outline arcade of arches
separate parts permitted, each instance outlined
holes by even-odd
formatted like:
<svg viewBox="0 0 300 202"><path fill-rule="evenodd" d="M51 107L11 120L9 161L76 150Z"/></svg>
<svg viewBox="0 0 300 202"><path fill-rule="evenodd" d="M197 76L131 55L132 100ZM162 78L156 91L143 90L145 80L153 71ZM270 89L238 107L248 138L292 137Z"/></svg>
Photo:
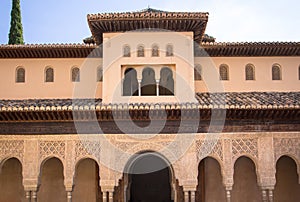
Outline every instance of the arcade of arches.
<svg viewBox="0 0 300 202"><path fill-rule="evenodd" d="M131 137L119 134L107 137L115 140L121 135L124 145L120 142L119 147L135 155L118 161L124 169L121 173L110 169L101 163L101 156L107 155L103 149L100 141L99 148L99 157L86 150L76 135L52 136L44 136L37 139L30 135L11 139L0 135L1 160L0 185L0 202L34 201L67 202L73 201L78 202L86 201L91 202L150 202L154 201L163 202L178 201L176 202L229 201L235 202L242 201L260 201L264 202L273 201L300 201L299 168L299 133L279 133L273 132L262 136L255 133L247 134L223 134L214 143L208 154L203 156L204 148L209 148L204 136L199 134L181 158L172 162L172 154L162 151L159 145L173 140L172 134L166 135L158 135L150 140L147 144L139 140L123 141Z"/></svg>

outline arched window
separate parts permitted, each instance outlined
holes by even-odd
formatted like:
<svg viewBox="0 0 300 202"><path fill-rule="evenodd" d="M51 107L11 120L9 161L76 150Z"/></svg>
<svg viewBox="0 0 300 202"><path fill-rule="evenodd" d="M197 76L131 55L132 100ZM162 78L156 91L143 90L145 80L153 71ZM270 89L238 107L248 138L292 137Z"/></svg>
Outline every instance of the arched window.
<svg viewBox="0 0 300 202"><path fill-rule="evenodd" d="M173 46L170 44L169 43L166 47L166 56L169 57L174 55L173 50Z"/></svg>
<svg viewBox="0 0 300 202"><path fill-rule="evenodd" d="M227 65L223 64L219 67L220 80L229 80L229 74L228 76L229 72L229 69Z"/></svg>
<svg viewBox="0 0 300 202"><path fill-rule="evenodd" d="M163 67L160 72L159 90L159 95L174 95L174 84L173 73L171 69L167 67Z"/></svg>
<svg viewBox="0 0 300 202"><path fill-rule="evenodd" d="M72 82L79 82L80 80L80 69L77 67L73 67L71 71L71 76Z"/></svg>
<svg viewBox="0 0 300 202"><path fill-rule="evenodd" d="M129 45L125 45L123 48L123 57L130 57L131 55L131 49Z"/></svg>
<svg viewBox="0 0 300 202"><path fill-rule="evenodd" d="M97 69L97 82L102 82L103 80L103 70L102 66L99 66Z"/></svg>
<svg viewBox="0 0 300 202"><path fill-rule="evenodd" d="M153 69L148 67L144 68L142 73L141 90L141 95L148 96L152 96L157 94L156 87L155 73Z"/></svg>
<svg viewBox="0 0 300 202"><path fill-rule="evenodd" d="M253 65L251 64L247 64L245 68L245 76L246 80L255 80L255 70Z"/></svg>
<svg viewBox="0 0 300 202"><path fill-rule="evenodd" d="M16 71L16 82L19 83L24 83L25 81L25 69L21 67L18 67Z"/></svg>
<svg viewBox="0 0 300 202"><path fill-rule="evenodd" d="M282 79L281 70L280 66L277 64L276 64L272 66L272 80L281 80Z"/></svg>
<svg viewBox="0 0 300 202"><path fill-rule="evenodd" d="M145 55L144 50L144 46L143 45L139 45L137 48L137 57L144 57Z"/></svg>
<svg viewBox="0 0 300 202"><path fill-rule="evenodd" d="M152 57L159 57L159 49L158 45L153 45L152 48Z"/></svg>
<svg viewBox="0 0 300 202"><path fill-rule="evenodd" d="M194 71L194 80L202 80L202 68L198 63L196 66L195 64Z"/></svg>
<svg viewBox="0 0 300 202"><path fill-rule="evenodd" d="M123 88L123 96L138 96L138 85L137 74L136 70L132 68L127 68L124 73Z"/></svg>
<svg viewBox="0 0 300 202"><path fill-rule="evenodd" d="M54 72L53 68L49 67L46 67L45 72L45 82L54 82Z"/></svg>

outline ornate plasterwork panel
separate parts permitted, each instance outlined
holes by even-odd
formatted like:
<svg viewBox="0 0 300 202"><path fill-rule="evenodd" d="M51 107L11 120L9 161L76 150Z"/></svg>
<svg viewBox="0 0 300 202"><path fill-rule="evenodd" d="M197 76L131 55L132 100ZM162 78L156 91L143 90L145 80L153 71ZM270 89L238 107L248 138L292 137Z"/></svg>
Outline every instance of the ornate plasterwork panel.
<svg viewBox="0 0 300 202"><path fill-rule="evenodd" d="M39 154L40 160L42 160L47 157L52 156L56 156L62 158L60 159L65 159L65 145L66 145L65 141L39 141Z"/></svg>
<svg viewBox="0 0 300 202"><path fill-rule="evenodd" d="M299 162L300 158L300 138L274 138L274 149L276 161L283 155L292 155L292 156L297 158Z"/></svg>
<svg viewBox="0 0 300 202"><path fill-rule="evenodd" d="M220 160L223 161L223 153L222 142L219 140L197 140L196 143L197 159L199 163L203 158L204 158L207 156L211 156L216 157Z"/></svg>
<svg viewBox="0 0 300 202"><path fill-rule="evenodd" d="M257 159L258 157L258 139L250 138L244 139L232 139L232 157L234 161L238 158L243 155L247 155L253 157Z"/></svg>
<svg viewBox="0 0 300 202"><path fill-rule="evenodd" d="M101 146L100 142L96 141L75 141L75 161L77 161L79 159L87 157L93 157L99 161L100 159Z"/></svg>
<svg viewBox="0 0 300 202"><path fill-rule="evenodd" d="M4 159L5 158L12 157L16 157L20 160L22 161L23 160L24 150L24 141L22 140L1 140L0 143L0 161Z"/></svg>

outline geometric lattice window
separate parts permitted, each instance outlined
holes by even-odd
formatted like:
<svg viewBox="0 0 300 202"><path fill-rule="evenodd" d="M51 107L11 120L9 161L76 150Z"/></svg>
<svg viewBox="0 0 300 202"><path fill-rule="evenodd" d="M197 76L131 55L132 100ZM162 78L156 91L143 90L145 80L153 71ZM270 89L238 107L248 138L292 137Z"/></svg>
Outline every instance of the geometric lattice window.
<svg viewBox="0 0 300 202"><path fill-rule="evenodd" d="M54 72L53 68L49 67L46 67L45 74L45 82L54 82Z"/></svg>
<svg viewBox="0 0 300 202"><path fill-rule="evenodd" d="M103 71L102 66L99 66L97 69L97 82L102 82L103 80Z"/></svg>
<svg viewBox="0 0 300 202"><path fill-rule="evenodd" d="M202 80L202 68L198 63L196 66L195 64L194 71L194 80Z"/></svg>
<svg viewBox="0 0 300 202"><path fill-rule="evenodd" d="M159 55L159 49L158 45L153 45L152 48L152 57L158 57Z"/></svg>
<svg viewBox="0 0 300 202"><path fill-rule="evenodd" d="M144 50L144 46L140 45L139 45L137 49L137 57L144 57L145 55Z"/></svg>
<svg viewBox="0 0 300 202"><path fill-rule="evenodd" d="M255 80L255 70L253 65L251 64L247 64L245 68L245 76L246 80Z"/></svg>
<svg viewBox="0 0 300 202"><path fill-rule="evenodd" d="M129 45L125 45L123 49L123 57L130 57L131 55L131 50Z"/></svg>
<svg viewBox="0 0 300 202"><path fill-rule="evenodd" d="M80 71L78 67L73 67L71 70L71 74L72 82L79 82L80 80Z"/></svg>
<svg viewBox="0 0 300 202"><path fill-rule="evenodd" d="M166 56L169 57L174 55L173 50L173 46L170 44L169 43L166 47Z"/></svg>
<svg viewBox="0 0 300 202"><path fill-rule="evenodd" d="M16 74L16 82L19 83L24 83L25 81L25 69L21 67L19 67L18 69L17 67Z"/></svg>
<svg viewBox="0 0 300 202"><path fill-rule="evenodd" d="M228 73L229 75L229 70L227 65L223 64L219 67L220 80L229 80L229 76Z"/></svg>
<svg viewBox="0 0 300 202"><path fill-rule="evenodd" d="M281 70L280 66L277 64L276 64L272 66L272 80L281 80L282 79Z"/></svg>

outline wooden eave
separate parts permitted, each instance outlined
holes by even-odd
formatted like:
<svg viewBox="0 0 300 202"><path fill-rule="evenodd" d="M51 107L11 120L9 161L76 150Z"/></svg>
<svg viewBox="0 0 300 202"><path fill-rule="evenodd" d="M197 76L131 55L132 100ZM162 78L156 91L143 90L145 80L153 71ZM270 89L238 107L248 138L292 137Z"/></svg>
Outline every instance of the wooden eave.
<svg viewBox="0 0 300 202"><path fill-rule="evenodd" d="M208 56L213 57L252 57L275 56L300 56L300 42L248 42L244 43L241 42L237 43L202 43L199 47L195 47L195 57L204 57Z"/></svg>
<svg viewBox="0 0 300 202"><path fill-rule="evenodd" d="M116 32L122 32L145 29L159 29L180 32L192 31L194 34L194 41L200 43L204 35L208 19L208 13L196 12L157 12L148 11L144 12L118 13L91 14L87 16L88 23L93 36L97 45L101 44L103 40L103 33Z"/></svg>
<svg viewBox="0 0 300 202"><path fill-rule="evenodd" d="M97 57L101 57L103 51L99 47L95 45L77 44L44 44L46 45L40 44L42 45L0 45L0 58L6 59L15 58L76 58Z"/></svg>

